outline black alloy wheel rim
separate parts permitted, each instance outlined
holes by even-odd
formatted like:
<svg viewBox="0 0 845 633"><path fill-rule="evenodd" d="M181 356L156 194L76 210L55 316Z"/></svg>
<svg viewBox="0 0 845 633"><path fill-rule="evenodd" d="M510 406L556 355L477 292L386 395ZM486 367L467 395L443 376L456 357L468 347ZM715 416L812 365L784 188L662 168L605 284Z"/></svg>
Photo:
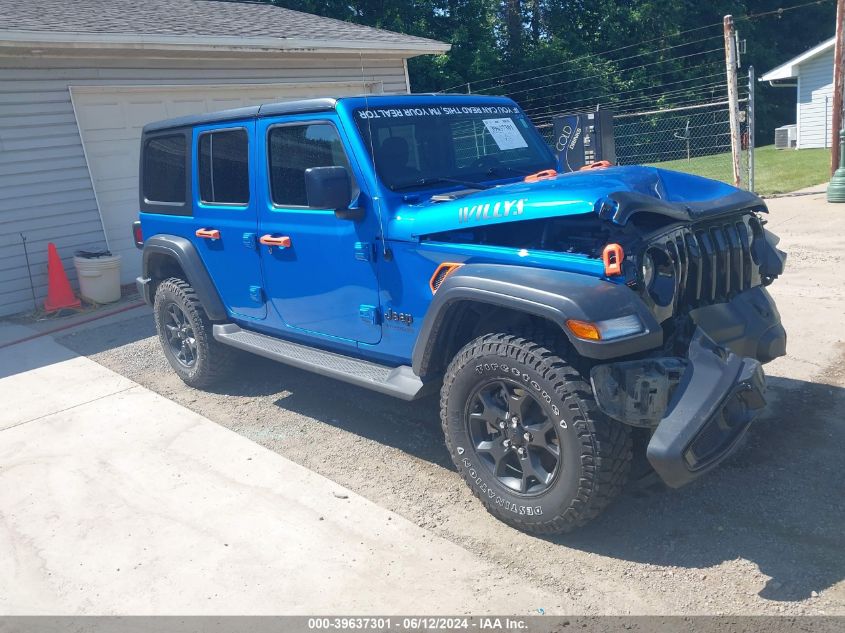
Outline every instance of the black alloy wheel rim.
<svg viewBox="0 0 845 633"><path fill-rule="evenodd" d="M172 354L181 365L190 369L196 363L197 355L197 346L195 334L186 314L176 303L169 303L164 310L164 332L166 340Z"/></svg>
<svg viewBox="0 0 845 633"><path fill-rule="evenodd" d="M562 454L554 420L549 416L536 398L517 382L507 379L497 379L483 384L476 388L469 397L466 414L466 425L472 448L480 460L494 476L509 492L522 496L535 496L546 492L553 484L562 466Z"/></svg>

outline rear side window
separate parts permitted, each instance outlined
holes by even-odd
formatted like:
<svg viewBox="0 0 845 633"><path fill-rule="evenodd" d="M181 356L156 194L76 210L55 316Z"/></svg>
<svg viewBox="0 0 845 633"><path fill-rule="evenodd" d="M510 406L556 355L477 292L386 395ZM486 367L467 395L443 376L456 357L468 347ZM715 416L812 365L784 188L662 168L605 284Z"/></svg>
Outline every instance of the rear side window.
<svg viewBox="0 0 845 633"><path fill-rule="evenodd" d="M305 188L305 170L312 167L333 166L344 166L353 180L352 187L355 193L354 179L338 132L332 124L320 122L308 124L272 127L269 132L269 160L271 192L273 203L279 206L290 206L303 207L308 206Z"/></svg>
<svg viewBox="0 0 845 633"><path fill-rule="evenodd" d="M147 140L144 147L143 182L143 198L150 203L177 204L184 204L186 200L186 139L184 134L174 134L155 137Z"/></svg>
<svg viewBox="0 0 845 633"><path fill-rule="evenodd" d="M245 129L234 129L206 133L199 136L198 151L198 164L200 199L205 203L244 205L249 202L248 136Z"/></svg>

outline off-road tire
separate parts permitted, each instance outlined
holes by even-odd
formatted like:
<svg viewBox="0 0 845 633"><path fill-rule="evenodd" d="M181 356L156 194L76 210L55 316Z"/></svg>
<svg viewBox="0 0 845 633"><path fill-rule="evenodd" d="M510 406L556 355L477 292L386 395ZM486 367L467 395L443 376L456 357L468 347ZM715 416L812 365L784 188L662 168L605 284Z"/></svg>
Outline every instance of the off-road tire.
<svg viewBox="0 0 845 633"><path fill-rule="evenodd" d="M186 281L175 277L164 280L157 286L153 309L156 327L164 354L172 368L187 385L196 388L204 388L210 386L228 374L235 359L235 351L215 340L212 333L212 326L194 290ZM195 361L189 368L180 362L171 348L165 333L166 311L174 303L183 313L194 334L196 354Z"/></svg>
<svg viewBox="0 0 845 633"><path fill-rule="evenodd" d="M495 517L521 530L539 534L567 532L584 525L601 513L621 491L627 479L632 457L632 446L628 427L604 415L598 408L588 384L568 363L546 347L532 340L509 334L498 333L484 335L470 342L457 353L447 369L441 393L441 420L447 446L455 466L472 491ZM499 379L516 379L554 422L560 456L560 468L547 490L529 498L514 492L501 483L476 452L468 430L469 399L481 383Z"/></svg>

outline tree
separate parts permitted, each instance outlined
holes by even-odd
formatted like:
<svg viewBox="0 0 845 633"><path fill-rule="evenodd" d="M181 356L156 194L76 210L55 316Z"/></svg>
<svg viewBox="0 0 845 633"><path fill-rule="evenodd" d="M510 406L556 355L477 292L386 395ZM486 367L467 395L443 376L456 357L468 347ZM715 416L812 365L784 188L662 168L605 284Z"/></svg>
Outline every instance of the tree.
<svg viewBox="0 0 845 633"><path fill-rule="evenodd" d="M614 103L614 95L641 96L643 104L665 92L662 103L682 101L686 94L702 96L695 81L685 81L706 74L718 75L720 55L712 50L720 47L722 16L734 14L740 36L748 43L742 66L755 65L758 75L832 35L836 5L830 0L767 17L742 18L777 10L786 0L551 0L287 0L271 0L278 6L452 43L452 49L447 55L415 57L408 62L413 91L437 91L453 86L493 94L508 94L532 112L552 111L568 103L585 110L599 103ZM770 142L774 127L794 121L795 91L758 86L758 139ZM796 32L817 35L809 39L794 36ZM709 60L713 66L703 67L701 62Z"/></svg>

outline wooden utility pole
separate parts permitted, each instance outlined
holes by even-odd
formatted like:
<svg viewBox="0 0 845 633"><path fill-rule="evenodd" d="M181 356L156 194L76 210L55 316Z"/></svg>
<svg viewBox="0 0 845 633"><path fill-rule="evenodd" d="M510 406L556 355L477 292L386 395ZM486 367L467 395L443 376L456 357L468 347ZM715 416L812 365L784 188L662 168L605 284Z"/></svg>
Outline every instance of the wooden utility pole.
<svg viewBox="0 0 845 633"><path fill-rule="evenodd" d="M837 0L836 30L834 54L834 89L832 109L832 144L830 172L832 176L840 164L840 133L843 123L843 83L845 83L845 64L843 64L843 55L845 55L845 30L842 25L845 21L845 0Z"/></svg>
<svg viewBox="0 0 845 633"><path fill-rule="evenodd" d="M742 186L742 177L740 169L741 144L737 79L737 55L735 29L732 15L726 15L723 20L728 94L732 161L734 184L737 188Z"/></svg>

